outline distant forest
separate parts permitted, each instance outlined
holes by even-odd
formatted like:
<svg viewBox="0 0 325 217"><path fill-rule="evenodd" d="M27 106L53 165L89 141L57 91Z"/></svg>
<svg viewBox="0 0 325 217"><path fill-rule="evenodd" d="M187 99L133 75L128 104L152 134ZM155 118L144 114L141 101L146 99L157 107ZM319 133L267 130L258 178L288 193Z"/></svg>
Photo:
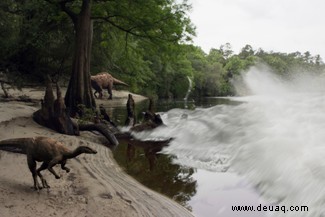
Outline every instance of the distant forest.
<svg viewBox="0 0 325 217"><path fill-rule="evenodd" d="M193 80L193 88L191 97L220 96L234 95L235 93L231 83L231 79L258 62L263 62L270 66L275 72L284 75L291 73L296 69L318 73L325 73L324 63L319 55L312 56L310 52L281 53L273 51L265 51L260 48L256 49L249 45L245 45L238 54L234 53L229 43L212 49L207 54L199 47L193 45L191 40L195 35L195 28L188 17L187 13L191 7L186 1L179 3L172 0L106 1L94 0L90 1L92 5L92 39L90 69L91 74L107 71L117 78L131 85L129 91L140 94L162 98L184 98L188 88L188 76ZM25 83L42 83L45 74L49 74L55 79L59 79L61 83L67 84L72 70L73 54L75 47L75 32L73 20L69 19L69 11L77 13L84 0L2 0L0 4L0 72L5 73L9 79L19 86Z"/></svg>

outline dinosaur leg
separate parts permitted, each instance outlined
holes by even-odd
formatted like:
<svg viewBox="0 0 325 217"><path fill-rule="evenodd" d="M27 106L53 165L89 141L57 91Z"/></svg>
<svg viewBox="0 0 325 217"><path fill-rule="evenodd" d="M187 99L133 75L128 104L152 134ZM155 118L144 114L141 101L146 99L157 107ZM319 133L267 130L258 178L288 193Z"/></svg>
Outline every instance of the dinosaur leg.
<svg viewBox="0 0 325 217"><path fill-rule="evenodd" d="M28 166L32 174L34 183L34 189L38 191L41 189L41 188L38 182L37 177L36 165L36 161L27 155L27 160Z"/></svg>
<svg viewBox="0 0 325 217"><path fill-rule="evenodd" d="M64 165L66 165L66 160L65 160L63 161L62 161L61 165L61 169L65 170L68 174L70 171L70 169Z"/></svg>
<svg viewBox="0 0 325 217"><path fill-rule="evenodd" d="M97 89L94 93L95 98L98 98L96 94L98 93Z"/></svg>
<svg viewBox="0 0 325 217"><path fill-rule="evenodd" d="M48 165L47 169L54 175L56 179L60 179L60 176L55 172L53 168L60 160L61 159L53 159Z"/></svg>
<svg viewBox="0 0 325 217"><path fill-rule="evenodd" d="M109 98L107 99L112 99L112 92L113 84L109 84L107 88L107 91L109 95Z"/></svg>
<svg viewBox="0 0 325 217"><path fill-rule="evenodd" d="M103 94L101 89L99 92L99 97L97 98L102 99L103 98Z"/></svg>
<svg viewBox="0 0 325 217"><path fill-rule="evenodd" d="M94 93L95 98L102 99L103 95L102 93L102 89L100 88L101 89L96 89ZM96 94L98 93L98 98Z"/></svg>
<svg viewBox="0 0 325 217"><path fill-rule="evenodd" d="M95 98L98 98L96 94L99 93L99 97L100 97L102 89L99 84L95 80L91 79L91 85L95 90L94 94Z"/></svg>
<svg viewBox="0 0 325 217"><path fill-rule="evenodd" d="M40 177L42 184L43 188L50 188L50 187L47 183L47 181L45 180L40 172L40 171L44 170L48 168L48 164L49 163L45 162L36 170L38 176Z"/></svg>

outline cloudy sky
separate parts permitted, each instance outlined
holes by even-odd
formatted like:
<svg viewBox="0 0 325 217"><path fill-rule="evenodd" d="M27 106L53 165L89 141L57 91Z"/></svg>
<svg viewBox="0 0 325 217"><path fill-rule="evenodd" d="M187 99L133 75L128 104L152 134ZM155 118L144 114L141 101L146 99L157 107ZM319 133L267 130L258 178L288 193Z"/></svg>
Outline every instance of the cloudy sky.
<svg viewBox="0 0 325 217"><path fill-rule="evenodd" d="M310 51L312 55L320 54L323 60L325 60L325 0L189 0L193 7L190 15L192 22L197 26L197 36L194 40L194 44L199 46L208 53L211 48L218 48L223 44L229 42L236 53L247 44L251 45L255 50L261 48L266 51L284 52L287 53L298 51L302 53Z"/></svg>

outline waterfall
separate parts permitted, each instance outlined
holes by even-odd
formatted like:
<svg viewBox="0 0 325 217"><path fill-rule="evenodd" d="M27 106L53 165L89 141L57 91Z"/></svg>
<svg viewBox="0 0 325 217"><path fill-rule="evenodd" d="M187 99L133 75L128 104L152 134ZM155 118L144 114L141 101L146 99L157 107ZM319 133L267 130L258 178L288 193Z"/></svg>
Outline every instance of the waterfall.
<svg viewBox="0 0 325 217"><path fill-rule="evenodd" d="M192 88L192 81L190 77L188 75L187 77L189 84L187 92L184 98L184 107L187 108L188 108L187 101L188 103L188 98L191 92Z"/></svg>

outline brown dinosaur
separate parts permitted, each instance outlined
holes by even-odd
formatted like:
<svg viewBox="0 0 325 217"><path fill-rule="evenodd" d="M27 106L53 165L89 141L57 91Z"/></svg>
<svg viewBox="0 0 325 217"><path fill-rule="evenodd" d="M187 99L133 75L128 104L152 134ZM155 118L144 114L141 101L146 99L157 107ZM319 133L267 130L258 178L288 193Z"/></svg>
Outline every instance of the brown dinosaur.
<svg viewBox="0 0 325 217"><path fill-rule="evenodd" d="M85 146L80 146L72 151L67 148L61 143L52 138L44 137L33 137L31 138L20 138L4 140L0 141L0 150L24 154L28 155L27 156L27 160L28 166L31 172L33 177L34 185L35 190L39 191L41 188L36 177L39 176L41 180L43 188L50 188L46 181L40 172L43 170L47 169L54 175L57 180L61 177L52 169L56 164L60 164L62 169L69 173L70 169L65 166L67 159L74 158L83 153L92 154L96 154L97 152L89 147ZM43 162L41 166L36 170L36 161Z"/></svg>
<svg viewBox="0 0 325 217"><path fill-rule="evenodd" d="M103 95L103 89L107 89L109 95L109 99L112 99L112 91L113 85L120 85L129 86L129 85L115 78L110 74L106 72L102 72L90 77L91 78L91 84L94 89L95 89L94 96L97 98L102 99ZM99 97L97 97L96 93L99 93Z"/></svg>

